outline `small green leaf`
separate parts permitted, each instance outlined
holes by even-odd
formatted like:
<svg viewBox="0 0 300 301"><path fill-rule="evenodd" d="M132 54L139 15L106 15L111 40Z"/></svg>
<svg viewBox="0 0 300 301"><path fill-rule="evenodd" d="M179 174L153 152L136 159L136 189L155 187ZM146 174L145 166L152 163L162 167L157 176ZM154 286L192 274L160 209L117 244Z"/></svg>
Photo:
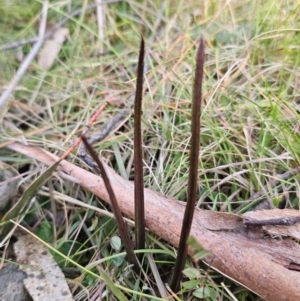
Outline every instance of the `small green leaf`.
<svg viewBox="0 0 300 301"><path fill-rule="evenodd" d="M186 281L182 283L182 286L186 289L193 289L197 288L197 286L201 284L202 281L200 280L189 280L191 281Z"/></svg>
<svg viewBox="0 0 300 301"><path fill-rule="evenodd" d="M218 298L218 294L217 291L212 288L210 288L210 297L212 300L216 300Z"/></svg>
<svg viewBox="0 0 300 301"><path fill-rule="evenodd" d="M203 287L196 289L193 293L194 296L198 298L204 299L209 298L208 300L216 300L218 298L218 294L217 293L213 288L207 287Z"/></svg>
<svg viewBox="0 0 300 301"><path fill-rule="evenodd" d="M119 251L119 250L121 247L121 239L117 236L113 236L110 241L111 246L115 251Z"/></svg>
<svg viewBox="0 0 300 301"><path fill-rule="evenodd" d="M121 266L124 262L124 258L126 257L123 256L120 256L113 258L113 262L116 267L117 267Z"/></svg>
<svg viewBox="0 0 300 301"><path fill-rule="evenodd" d="M203 287L196 289L193 293L193 294L195 297L203 299L204 298L210 297L210 293L211 291L209 287Z"/></svg>
<svg viewBox="0 0 300 301"><path fill-rule="evenodd" d="M200 277L200 275L201 275L199 270L195 268L187 268L182 271L183 274L191 279L196 279Z"/></svg>
<svg viewBox="0 0 300 301"><path fill-rule="evenodd" d="M87 229L90 231L94 231L94 229L96 229L98 225L98 221L99 221L98 217L96 217L92 219L92 225Z"/></svg>
<svg viewBox="0 0 300 301"><path fill-rule="evenodd" d="M44 241L49 243L52 242L53 236L52 223L50 223L47 221L42 221L37 229L34 233L40 238Z"/></svg>

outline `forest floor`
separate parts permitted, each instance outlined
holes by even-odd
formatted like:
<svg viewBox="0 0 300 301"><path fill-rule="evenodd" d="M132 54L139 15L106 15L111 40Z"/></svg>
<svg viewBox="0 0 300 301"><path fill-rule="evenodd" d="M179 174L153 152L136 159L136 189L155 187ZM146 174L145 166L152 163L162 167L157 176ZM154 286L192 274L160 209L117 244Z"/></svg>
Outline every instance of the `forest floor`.
<svg viewBox="0 0 300 301"><path fill-rule="evenodd" d="M240 214L254 208L260 202L279 208L299 208L300 183L297 177L279 180L275 187L268 185L275 177L300 164L299 118L300 64L299 52L300 38L299 4L294 1L194 1L105 1L97 8L87 1L67 1L51 1L48 10L46 33L58 24L63 29L61 47L51 63L52 46L33 60L15 88L9 105L1 110L2 132L0 139L0 160L13 166L22 176L22 188L28 187L46 167L31 158L7 150L4 146L10 141L16 140L39 147L59 156L69 148L101 104L107 102L106 108L93 125L88 135L101 134L109 126L104 138L93 144L106 163L125 179L133 180L133 119L132 112L140 38L144 37L146 45L143 110L144 185L148 188L182 201L186 200L188 172L192 89L196 50L201 36L205 43L205 58L199 175L199 198L196 205L202 209ZM126 263L117 228L109 207L77 184L65 181L56 176L44 184L35 197L33 209L25 214L23 222L41 239L78 264L97 273L96 261L130 300L162 300L155 277L149 277L141 288L139 276L132 274ZM0 6L0 92L4 92L25 57L32 49L32 38L37 37L42 6L41 1L5 1ZM250 291L201 263L197 265L189 259L185 267L199 267L200 273L191 278L179 294L171 296L175 300L194 300L203 290L203 300L263 300ZM105 300L118 300L112 290L103 284L102 279L81 270L53 251L53 255L69 281L75 300L95 300L101 296ZM175 248L149 232L147 236L147 252L152 254L162 282L167 282L176 256ZM101 214L94 210L64 202L64 196L102 209ZM69 162L88 168L74 151ZM146 274L153 275L153 268L147 262L144 267ZM26 40L16 48L12 43L22 39ZM256 192L262 192L258 198L251 198Z"/></svg>

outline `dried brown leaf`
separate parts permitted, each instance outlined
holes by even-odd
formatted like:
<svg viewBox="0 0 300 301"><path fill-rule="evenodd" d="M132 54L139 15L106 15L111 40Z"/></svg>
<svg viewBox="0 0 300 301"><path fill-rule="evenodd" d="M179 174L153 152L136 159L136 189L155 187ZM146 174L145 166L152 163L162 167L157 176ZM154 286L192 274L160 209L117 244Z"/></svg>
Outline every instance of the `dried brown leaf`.
<svg viewBox="0 0 300 301"><path fill-rule="evenodd" d="M10 201L17 195L18 191L18 190L19 176L18 178L19 173L14 168L7 164L1 161L0 162L0 210L4 208L8 203Z"/></svg>
<svg viewBox="0 0 300 301"><path fill-rule="evenodd" d="M41 68L45 70L46 70L50 69L58 55L61 49L62 45L66 39L69 33L69 32L68 28L64 28L64 27L59 29L53 34L52 38L46 41L41 51L40 52L38 59L38 63Z"/></svg>
<svg viewBox="0 0 300 301"><path fill-rule="evenodd" d="M60 269L45 245L40 242L33 236L29 234L22 234L18 233L18 241L14 244L14 248L18 263L20 264L20 269L26 273L27 277L24 281L24 285L34 301L51 301L55 300L60 301L72 301L73 298L61 269Z"/></svg>

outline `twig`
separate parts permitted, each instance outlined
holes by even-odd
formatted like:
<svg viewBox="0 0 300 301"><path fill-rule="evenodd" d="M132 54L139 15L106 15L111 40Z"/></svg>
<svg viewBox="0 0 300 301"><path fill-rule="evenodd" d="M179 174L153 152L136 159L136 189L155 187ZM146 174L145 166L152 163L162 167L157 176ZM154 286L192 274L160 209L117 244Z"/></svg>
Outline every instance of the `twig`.
<svg viewBox="0 0 300 301"><path fill-rule="evenodd" d="M300 217L298 216L296 217L286 217L276 218L265 220L250 220L246 219L242 222L246 225L255 226L275 225L281 225L288 226L293 225L298 222L300 221Z"/></svg>
<svg viewBox="0 0 300 301"><path fill-rule="evenodd" d="M91 126L96 120L100 114L101 114L105 107L106 107L107 103L103 103L91 118L88 123L84 128L81 134L68 151L66 151L62 157L62 158L66 158L81 142L82 140L82 136L86 135Z"/></svg>
<svg viewBox="0 0 300 301"><path fill-rule="evenodd" d="M88 142L92 144L98 142L102 141L110 132L115 125L123 119L124 119L129 111L129 110L130 109L126 108L124 109L110 121L109 121L100 134L96 134L92 136L88 139Z"/></svg>
<svg viewBox="0 0 300 301"><path fill-rule="evenodd" d="M93 123L95 122L98 117L102 112L106 106L107 104L108 103L103 103L95 113L96 114L93 114L87 125L86 125L84 130L82 131L81 135L86 135L86 134L90 128Z"/></svg>
<svg viewBox="0 0 300 301"><path fill-rule="evenodd" d="M115 126L118 123L123 119L124 119L127 114L129 111L129 109L125 108L117 115L110 121L109 121L101 132L102 133L92 135L91 137L87 139L88 143L91 144L102 141L111 131ZM78 152L78 157L80 157L85 163L93 168L97 169L97 166L92 159L88 156L87 157L86 149L84 145L82 143Z"/></svg>
<svg viewBox="0 0 300 301"><path fill-rule="evenodd" d="M15 88L16 86L22 78L29 66L31 62L36 55L38 51L42 45L44 41L45 32L47 19L48 7L48 1L44 1L42 11L40 24L39 29L39 34L38 39L36 43L30 52L26 57L21 65L18 70L16 74L8 86L8 88L4 92L0 98L0 111L1 113L4 109L8 99Z"/></svg>

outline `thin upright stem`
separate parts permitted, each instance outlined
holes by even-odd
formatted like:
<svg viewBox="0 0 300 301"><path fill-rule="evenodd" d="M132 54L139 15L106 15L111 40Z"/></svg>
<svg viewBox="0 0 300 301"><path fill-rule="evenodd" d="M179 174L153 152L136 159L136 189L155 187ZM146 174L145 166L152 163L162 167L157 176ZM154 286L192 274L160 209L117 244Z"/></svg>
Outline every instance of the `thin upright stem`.
<svg viewBox="0 0 300 301"><path fill-rule="evenodd" d="M181 274L184 267L187 256L187 239L189 235L192 223L198 188L198 168L200 144L200 126L201 108L202 88L202 84L204 64L204 44L203 39L201 39L197 54L196 63L192 109L191 132L190 161L187 195L187 200L181 232L177 256L173 272L170 283L170 288L174 291L178 291L181 278Z"/></svg>
<svg viewBox="0 0 300 301"><path fill-rule="evenodd" d="M142 104L143 82L144 55L144 41L142 37L141 41L139 57L137 72L137 77L136 92L134 104L134 185L135 213L135 221L136 225L135 229L136 239L136 249L145 249L145 219L144 196L143 169L142 148L142 133L141 126Z"/></svg>

